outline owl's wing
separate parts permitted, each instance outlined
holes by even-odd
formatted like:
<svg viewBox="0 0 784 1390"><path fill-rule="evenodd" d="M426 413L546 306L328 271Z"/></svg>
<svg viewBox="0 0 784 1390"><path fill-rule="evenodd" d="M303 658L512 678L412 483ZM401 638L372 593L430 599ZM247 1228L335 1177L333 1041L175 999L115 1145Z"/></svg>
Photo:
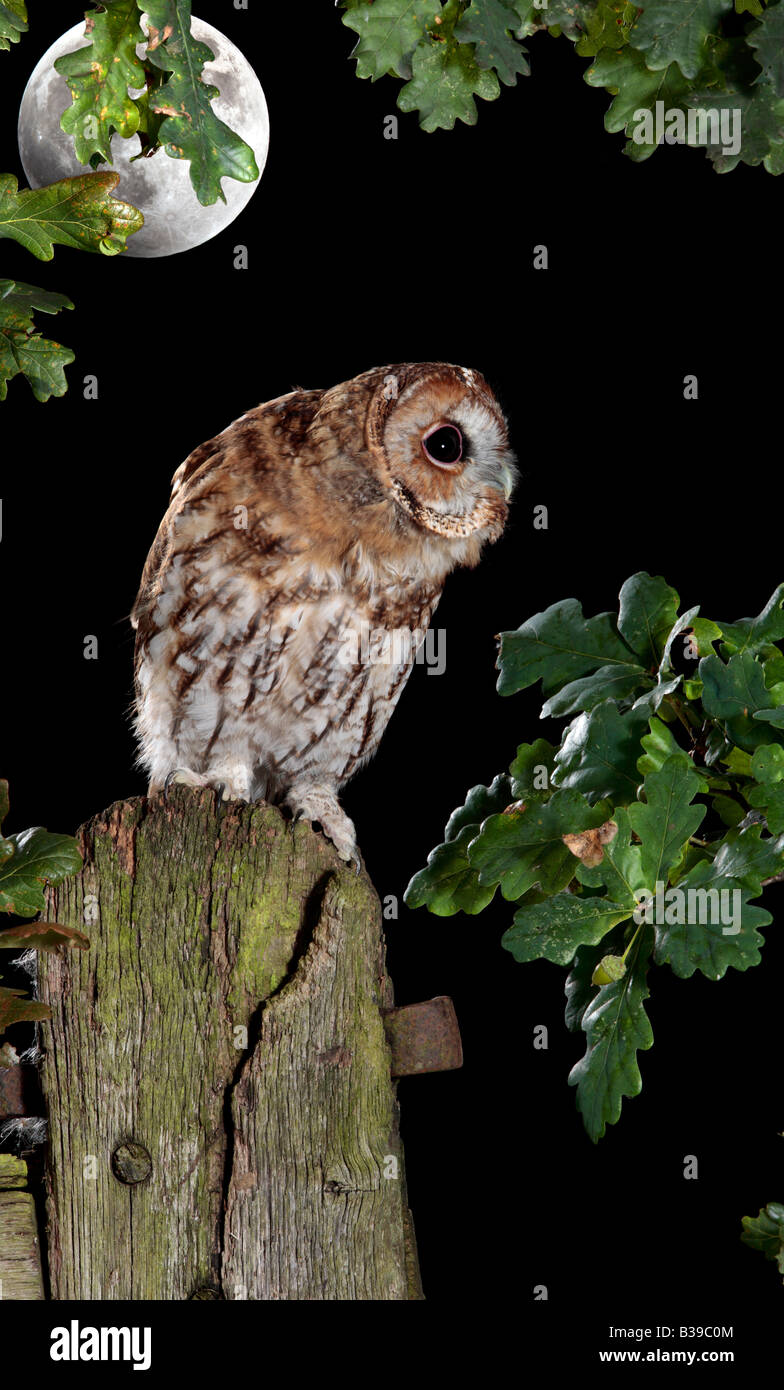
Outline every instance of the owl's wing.
<svg viewBox="0 0 784 1390"><path fill-rule="evenodd" d="M269 646L270 661L302 602L314 596L306 558L311 543L288 503L285 462L298 450L323 393L298 391L248 413L218 436L195 449L174 474L171 502L145 563L130 621L136 630L136 674L152 639L166 627L178 635L180 652L191 643L194 631L210 630L238 648L249 640ZM246 526L237 525L237 512L246 513ZM167 658L172 661L177 643L173 641Z"/></svg>
<svg viewBox="0 0 784 1390"><path fill-rule="evenodd" d="M171 487L170 504L182 488L204 464L212 462L219 464L223 460L224 451L221 445L221 436L217 436L197 447L178 467L171 480Z"/></svg>
<svg viewBox="0 0 784 1390"><path fill-rule="evenodd" d="M296 452L316 415L326 393L321 389L311 390L298 389L256 407L235 421L219 435L197 447L178 467L171 480L171 502L198 472L200 479L223 463L228 447L244 447L256 464L262 467L272 462L265 447L268 442L268 428L271 424L279 434L284 436L292 452Z"/></svg>
<svg viewBox="0 0 784 1390"><path fill-rule="evenodd" d="M137 643L137 654L140 642L146 642L148 634L145 630L145 616L149 612L160 589L166 566L171 558L173 521L172 504L190 480L203 465L207 465L210 471L223 463L225 455L225 440L218 436L197 447L179 466L172 477L169 508L159 528L144 565L139 588L130 616L132 627L140 634Z"/></svg>

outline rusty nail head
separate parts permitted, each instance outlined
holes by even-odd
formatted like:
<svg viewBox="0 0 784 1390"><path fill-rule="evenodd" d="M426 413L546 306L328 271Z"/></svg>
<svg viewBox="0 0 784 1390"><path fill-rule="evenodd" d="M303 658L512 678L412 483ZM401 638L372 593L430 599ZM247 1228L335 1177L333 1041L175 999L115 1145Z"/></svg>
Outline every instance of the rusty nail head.
<svg viewBox="0 0 784 1390"><path fill-rule="evenodd" d="M384 1014L384 1024L392 1054L391 1075L396 1077L458 1069L463 1065L462 1047L456 1014L452 1000L446 996L439 996L428 1001L389 1010Z"/></svg>
<svg viewBox="0 0 784 1390"><path fill-rule="evenodd" d="M152 1172L152 1160L147 1150L141 1145L133 1141L124 1141L113 1151L111 1162L112 1170L116 1178L121 1182L127 1185L136 1185L146 1180Z"/></svg>

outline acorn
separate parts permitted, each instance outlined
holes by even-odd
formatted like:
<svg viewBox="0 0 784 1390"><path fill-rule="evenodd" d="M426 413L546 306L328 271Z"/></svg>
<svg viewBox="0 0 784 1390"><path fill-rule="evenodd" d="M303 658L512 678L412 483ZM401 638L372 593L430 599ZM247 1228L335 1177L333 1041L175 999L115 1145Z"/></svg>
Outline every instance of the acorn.
<svg viewBox="0 0 784 1390"><path fill-rule="evenodd" d="M602 986L612 983L623 978L626 972L626 964L623 957L614 955L606 955L599 962L592 975L592 984Z"/></svg>

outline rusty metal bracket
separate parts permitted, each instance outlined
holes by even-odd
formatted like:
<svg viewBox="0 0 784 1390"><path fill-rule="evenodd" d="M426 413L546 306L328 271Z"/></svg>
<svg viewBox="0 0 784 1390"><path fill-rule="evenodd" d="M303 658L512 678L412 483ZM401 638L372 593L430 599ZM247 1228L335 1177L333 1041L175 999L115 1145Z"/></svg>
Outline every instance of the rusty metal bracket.
<svg viewBox="0 0 784 1390"><path fill-rule="evenodd" d="M36 1110L36 1102L40 1100L37 1078L37 1069L33 1065L16 1063L10 1066L0 1068L0 1120L11 1118L18 1118L41 1113L40 1107Z"/></svg>
<svg viewBox="0 0 784 1390"><path fill-rule="evenodd" d="M463 1063L462 1046L457 1018L452 1000L447 996L438 996L428 1001L391 1009L384 1013L384 1024L392 1055L391 1074L393 1078L411 1075L459 1069Z"/></svg>

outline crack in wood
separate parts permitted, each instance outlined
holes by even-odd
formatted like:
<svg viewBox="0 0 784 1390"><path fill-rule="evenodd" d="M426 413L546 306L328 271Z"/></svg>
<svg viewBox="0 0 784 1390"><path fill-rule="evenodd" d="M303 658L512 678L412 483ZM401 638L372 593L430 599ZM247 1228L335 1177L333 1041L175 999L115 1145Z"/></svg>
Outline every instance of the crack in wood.
<svg viewBox="0 0 784 1390"><path fill-rule="evenodd" d="M141 798L116 804L79 831L86 858L83 874L50 890L49 910L68 926L80 924L86 890L100 899L100 919L89 926L91 950L42 960L40 994L54 1010L41 1074L53 1133L46 1173L52 1297L185 1299L197 1297L268 1299L400 1299L422 1297L415 1276L395 1094L381 1012L394 1002L385 968L380 904L365 874L355 877L327 841L303 823L290 827L274 807L232 803L219 820L211 792L175 786L168 802ZM153 1173L132 1195L111 1174L109 1157L122 1138L131 1138L150 1151Z"/></svg>

